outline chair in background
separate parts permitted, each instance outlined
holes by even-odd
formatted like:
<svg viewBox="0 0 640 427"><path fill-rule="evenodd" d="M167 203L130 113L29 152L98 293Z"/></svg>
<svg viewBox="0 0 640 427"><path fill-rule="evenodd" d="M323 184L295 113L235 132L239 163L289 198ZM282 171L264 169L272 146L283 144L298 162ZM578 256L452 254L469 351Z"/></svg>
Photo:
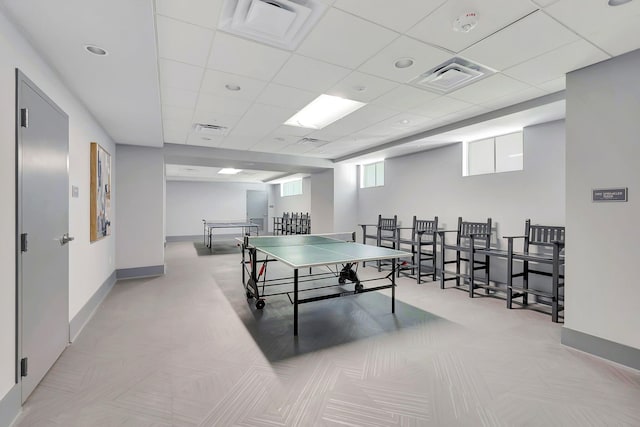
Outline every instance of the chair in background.
<svg viewBox="0 0 640 427"><path fill-rule="evenodd" d="M363 235L362 243L367 245L367 240L375 239L376 243L376 246L389 248L391 249L395 249L396 245L398 229L397 215L395 215L391 218L384 218L379 214L377 224L361 224ZM368 227L375 227L375 234L368 234ZM378 270L381 270L383 264L381 261L377 261ZM363 262L361 266L365 267L365 262Z"/></svg>
<svg viewBox="0 0 640 427"><path fill-rule="evenodd" d="M423 276L431 276L434 282L436 279L436 243L437 239L436 235L438 228L438 218L436 215L434 219L424 220L420 220L414 215L412 223L412 227L398 227L396 235L396 247L400 250L402 245L410 245L413 256L411 264L400 264L398 271L398 275L403 274L412 276L415 275L417 283L420 284ZM430 272L423 273L425 267L423 262L430 262ZM409 236L403 236L402 230L411 230Z"/></svg>

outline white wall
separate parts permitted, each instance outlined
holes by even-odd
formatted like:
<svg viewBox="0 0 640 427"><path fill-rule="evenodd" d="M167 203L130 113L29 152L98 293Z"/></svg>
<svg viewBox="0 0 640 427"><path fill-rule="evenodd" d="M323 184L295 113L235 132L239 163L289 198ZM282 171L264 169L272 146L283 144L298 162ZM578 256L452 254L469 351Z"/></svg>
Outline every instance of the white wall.
<svg viewBox="0 0 640 427"><path fill-rule="evenodd" d="M358 232L358 181L357 176L358 168L353 164L337 165L334 169L334 184L333 196L334 220L334 232Z"/></svg>
<svg viewBox="0 0 640 427"><path fill-rule="evenodd" d="M182 181L167 181L167 236L186 236L203 235L203 219L222 220L243 220L247 217L246 206L246 190L268 191L267 184L258 183L193 182ZM235 230L215 230L219 235L237 231Z"/></svg>
<svg viewBox="0 0 640 427"><path fill-rule="evenodd" d="M638 164L640 152L640 50L567 74L567 223L566 308L565 327L632 347L640 349L640 287L638 283L638 263L640 235L639 219L640 215L640 171ZM628 186L629 198L628 203L592 203L591 189Z"/></svg>
<svg viewBox="0 0 640 427"><path fill-rule="evenodd" d="M303 194L299 195L282 197L281 194L280 184L275 185L274 196L275 216L282 216L283 213L288 212L294 212L311 213L311 177L303 178L302 188ZM311 216L312 226L312 232L315 220L313 215Z"/></svg>
<svg viewBox="0 0 640 427"><path fill-rule="evenodd" d="M95 292L114 271L115 240L113 235L90 245L89 238L89 155L90 141L98 142L115 157L116 147L112 140L48 66L6 18L0 8L0 186L4 199L0 213L0 234L6 237L0 245L0 400L14 384L15 332L15 244L9 236L15 236L15 67L19 68L69 115L69 169L70 185L79 186L79 198L70 198L69 233L77 239L70 245L69 288L70 295L69 308L69 319L73 318ZM118 228L118 218L112 204L113 234Z"/></svg>
<svg viewBox="0 0 640 427"><path fill-rule="evenodd" d="M311 224L313 233L330 233L334 231L334 174L332 169L317 173L311 174L310 187L310 212L312 220Z"/></svg>
<svg viewBox="0 0 640 427"><path fill-rule="evenodd" d="M119 216L118 231L116 242L116 269L147 267L164 265L164 156L161 148L156 148L122 145L118 145L117 149L115 198L117 203Z"/></svg>

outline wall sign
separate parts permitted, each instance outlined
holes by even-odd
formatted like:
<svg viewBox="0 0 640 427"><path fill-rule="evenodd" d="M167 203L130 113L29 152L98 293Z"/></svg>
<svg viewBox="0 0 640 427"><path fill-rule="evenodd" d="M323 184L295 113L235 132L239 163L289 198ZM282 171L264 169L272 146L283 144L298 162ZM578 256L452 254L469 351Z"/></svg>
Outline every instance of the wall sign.
<svg viewBox="0 0 640 427"><path fill-rule="evenodd" d="M592 202L628 202L628 188L611 188L607 189L592 189Z"/></svg>

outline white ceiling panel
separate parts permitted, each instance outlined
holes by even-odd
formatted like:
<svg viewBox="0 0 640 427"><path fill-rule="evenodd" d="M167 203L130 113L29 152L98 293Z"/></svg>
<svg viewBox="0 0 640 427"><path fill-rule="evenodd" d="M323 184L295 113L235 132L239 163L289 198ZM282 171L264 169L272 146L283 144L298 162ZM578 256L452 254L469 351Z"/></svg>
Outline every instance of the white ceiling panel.
<svg viewBox="0 0 640 427"><path fill-rule="evenodd" d="M187 132L180 131L169 129L165 129L163 133L163 138L165 143L180 144L185 144L187 137Z"/></svg>
<svg viewBox="0 0 640 427"><path fill-rule="evenodd" d="M434 45L440 46L454 52L459 52L464 49L536 10L536 6L528 0L484 0L480 1L466 0L464 1L448 1L435 11L408 31L411 36ZM468 12L474 12L478 14L478 23L472 31L466 33L454 31L453 24L455 19Z"/></svg>
<svg viewBox="0 0 640 427"><path fill-rule="evenodd" d="M360 71L381 77L401 83L407 82L425 72L449 59L453 56L451 53L405 36L397 39L370 59L359 68ZM399 68L395 67L395 62L402 58L411 58L414 62L412 66L405 68Z"/></svg>
<svg viewBox="0 0 640 427"><path fill-rule="evenodd" d="M234 128L230 134L232 136L247 136L254 137L251 146L279 127L290 117L295 113L295 110L260 104L254 104L242 118Z"/></svg>
<svg viewBox="0 0 640 427"><path fill-rule="evenodd" d="M495 74L448 94L449 97L463 101L472 104L480 104L486 101L505 96L513 93L520 92L531 86L507 76L500 74Z"/></svg>
<svg viewBox="0 0 640 427"><path fill-rule="evenodd" d="M168 87L162 87L161 90L162 103L164 105L188 109L195 109L197 99L198 95L198 92L190 91Z"/></svg>
<svg viewBox="0 0 640 427"><path fill-rule="evenodd" d="M216 27L223 1L218 0L190 0L186 2L183 0L156 0L156 13L193 24L212 29Z"/></svg>
<svg viewBox="0 0 640 427"><path fill-rule="evenodd" d="M209 52L214 33L212 30L162 16L158 15L156 19L158 38L158 51L160 57L202 67L206 65Z"/></svg>
<svg viewBox="0 0 640 427"><path fill-rule="evenodd" d="M208 68L217 70L246 76L261 80L269 81L273 78L290 56L291 54L288 52L218 31L215 35L208 63Z"/></svg>
<svg viewBox="0 0 640 427"><path fill-rule="evenodd" d="M180 89L197 92L200 88L204 72L204 68L161 58L159 60L160 82L160 87L168 87Z"/></svg>
<svg viewBox="0 0 640 427"><path fill-rule="evenodd" d="M173 131L182 133L186 134L192 129L192 125L190 120L177 120L165 119L163 122L163 129L166 131Z"/></svg>
<svg viewBox="0 0 640 427"><path fill-rule="evenodd" d="M205 114L210 113L222 113L241 116L249 109L252 104L252 101L242 98L225 96L216 95L200 92L196 108L196 113L201 113Z"/></svg>
<svg viewBox="0 0 640 427"><path fill-rule="evenodd" d="M295 143L289 145L285 147L280 148L277 152L285 154L294 155L301 155L313 150L315 147L311 145L299 144Z"/></svg>
<svg viewBox="0 0 640 427"><path fill-rule="evenodd" d="M366 103L370 102L382 95L399 86L398 83L356 71L354 71L344 79L327 91L327 94L341 97Z"/></svg>
<svg viewBox="0 0 640 427"><path fill-rule="evenodd" d="M255 100L266 86L267 82L233 74L207 69L205 74L201 90L202 92L236 99ZM240 86L240 90L236 91L230 90L225 85L236 85Z"/></svg>
<svg viewBox="0 0 640 427"><path fill-rule="evenodd" d="M298 48L297 53L351 69L355 69L367 59L394 40L399 34L339 10L332 8L325 15Z"/></svg>
<svg viewBox="0 0 640 427"><path fill-rule="evenodd" d="M330 64L310 58L293 54L273 80L276 83L314 92L323 92L327 90L344 78L350 73L349 69Z"/></svg>
<svg viewBox="0 0 640 427"><path fill-rule="evenodd" d="M452 113L470 108L472 105L468 103L445 96L441 96L432 100L431 100L424 104L411 109L410 112L422 116L434 118L442 117Z"/></svg>
<svg viewBox="0 0 640 427"><path fill-rule="evenodd" d="M201 146L208 147L219 147L224 139L222 136L204 136L194 132L190 132L187 137L185 143L187 145Z"/></svg>
<svg viewBox="0 0 640 427"><path fill-rule="evenodd" d="M533 3L538 5L542 7L545 7L557 2L561 0L532 0Z"/></svg>
<svg viewBox="0 0 640 427"><path fill-rule="evenodd" d="M244 135L231 135L224 138L222 142L218 147L236 150L247 150L256 143L259 138L254 136L252 137Z"/></svg>
<svg viewBox="0 0 640 427"><path fill-rule="evenodd" d="M513 92L487 101L483 101L480 105L490 110L498 109L519 103L531 99L546 95L548 92L536 87L529 87L521 91Z"/></svg>
<svg viewBox="0 0 640 427"><path fill-rule="evenodd" d="M552 93L567 89L566 88L566 77L564 76L557 79L552 80L538 85L538 87L548 92L548 93Z"/></svg>
<svg viewBox="0 0 640 427"><path fill-rule="evenodd" d="M270 83L260 95L256 102L263 104L271 105L298 110L305 106L319 96L319 93L311 92L287 86L280 85L275 83Z"/></svg>
<svg viewBox="0 0 640 427"><path fill-rule="evenodd" d="M614 7L608 6L607 1L561 0L546 8L545 11L555 18L612 55L619 55L640 48L640 38L638 31L638 24L640 20L640 2L636 0L626 4Z"/></svg>
<svg viewBox="0 0 640 427"><path fill-rule="evenodd" d="M432 119L414 114L410 113L400 113L388 119L361 130L353 135L356 136L366 136L370 137L377 136L395 136L400 137L408 133L413 133L430 123Z"/></svg>
<svg viewBox="0 0 640 427"><path fill-rule="evenodd" d="M397 114L397 111L382 107L372 104L370 104L363 107L351 114L337 121L321 130L311 133L310 136L314 138L328 139L317 135L347 135L358 131L372 125L387 119Z"/></svg>
<svg viewBox="0 0 640 427"><path fill-rule="evenodd" d="M288 135L300 137L306 136L313 132L313 129L303 128L294 126L284 125L284 124L278 128L273 132L279 135Z"/></svg>
<svg viewBox="0 0 640 427"><path fill-rule="evenodd" d="M418 106L422 105L434 99L439 98L437 94L410 86L406 85L401 85L380 97L373 102L374 104L395 109L399 111L406 111Z"/></svg>
<svg viewBox="0 0 640 427"><path fill-rule="evenodd" d="M222 113L216 113L205 111L196 111L196 112L193 118L193 123L197 123L214 125L227 127L230 131L239 121L243 117L239 115L233 115Z"/></svg>
<svg viewBox="0 0 640 427"><path fill-rule="evenodd" d="M581 39L525 62L510 68L504 71L505 74L525 82L536 85L562 77L569 72L607 59L611 57L591 44Z"/></svg>
<svg viewBox="0 0 640 427"><path fill-rule="evenodd" d="M177 121L190 122L192 118L194 113L193 109L168 106L162 106L162 112L163 120L172 120Z"/></svg>
<svg viewBox="0 0 640 427"><path fill-rule="evenodd" d="M447 0L369 0L365 1L359 0L339 0L334 3L334 7L338 8L363 18L399 32L404 32L410 28L421 19L426 16Z"/></svg>
<svg viewBox="0 0 640 427"><path fill-rule="evenodd" d="M462 52L462 56L497 70L502 70L550 51L577 40L578 36L545 14L539 11L532 14L503 30L488 37Z"/></svg>

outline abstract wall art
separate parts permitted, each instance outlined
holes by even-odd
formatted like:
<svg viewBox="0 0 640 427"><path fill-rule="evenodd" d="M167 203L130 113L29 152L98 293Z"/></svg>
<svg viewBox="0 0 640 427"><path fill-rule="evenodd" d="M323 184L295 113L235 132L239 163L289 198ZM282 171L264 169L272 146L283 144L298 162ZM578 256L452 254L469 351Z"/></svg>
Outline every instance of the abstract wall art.
<svg viewBox="0 0 640 427"><path fill-rule="evenodd" d="M103 238L111 234L111 165L110 154L97 143L92 141L90 151L90 240L92 242Z"/></svg>

